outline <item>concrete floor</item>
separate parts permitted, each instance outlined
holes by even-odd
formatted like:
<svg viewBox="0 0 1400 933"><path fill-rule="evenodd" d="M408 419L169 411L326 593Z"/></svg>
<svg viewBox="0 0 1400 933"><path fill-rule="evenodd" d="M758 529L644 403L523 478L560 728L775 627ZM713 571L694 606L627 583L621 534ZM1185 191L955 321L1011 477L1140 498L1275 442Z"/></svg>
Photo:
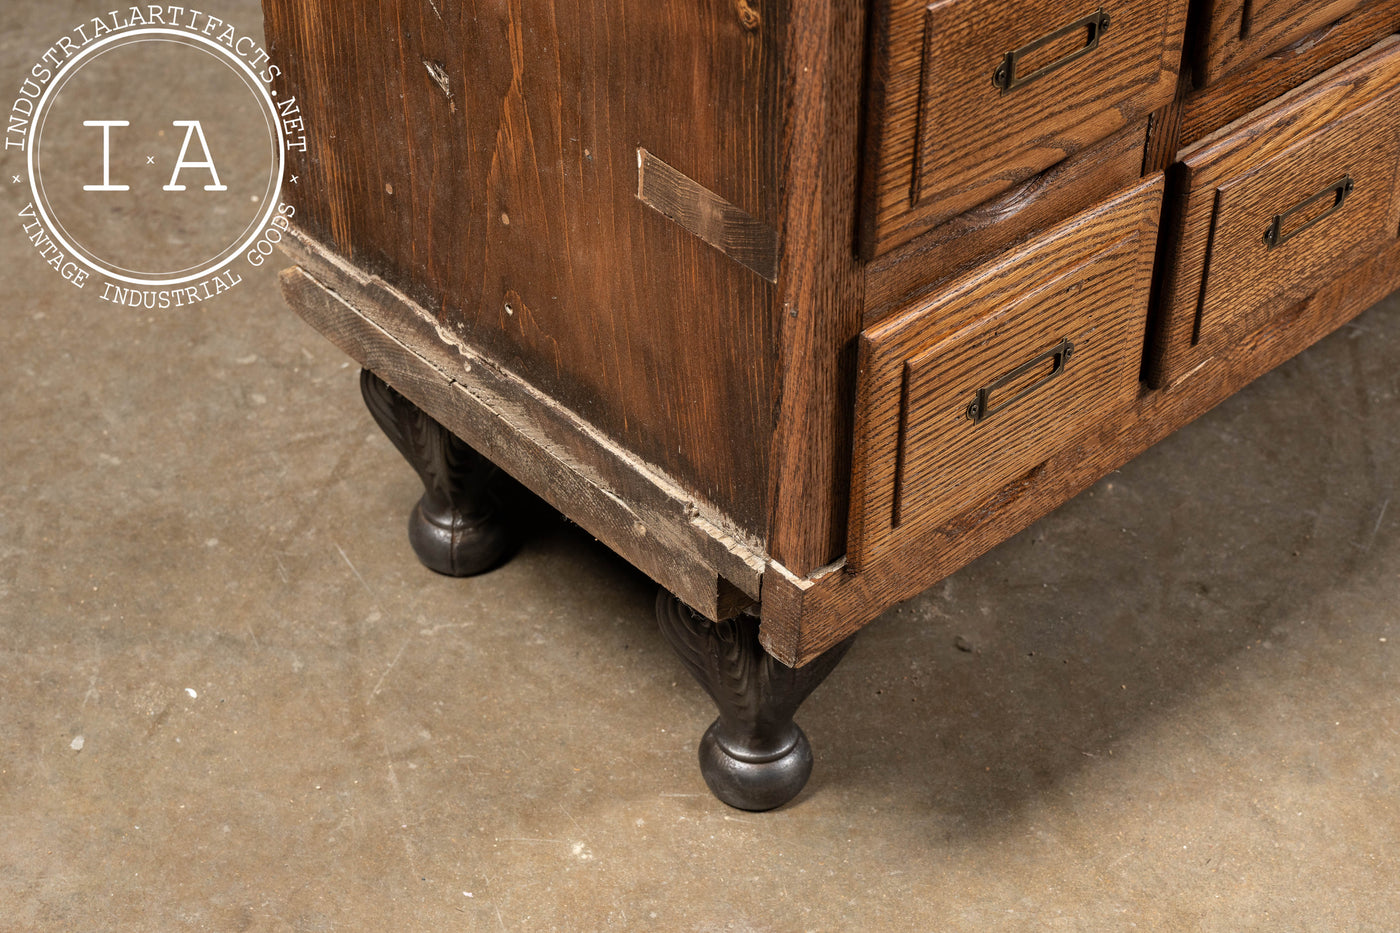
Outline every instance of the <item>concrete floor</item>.
<svg viewBox="0 0 1400 933"><path fill-rule="evenodd" d="M1393 930L1400 926L1400 658L1400 517L1395 466L1400 440L1400 307L1392 298L975 564L874 623L799 716L818 754L814 779L793 805L762 816L731 811L706 793L693 756L712 709L653 628L651 583L577 529L544 514L512 563L475 580L440 578L416 564L402 530L417 482L359 404L354 367L283 306L269 273L213 304L149 314L83 299L32 255L14 219L0 225L7 294L0 393L0 931L799 930ZM0 78L15 84L49 37L91 4L9 6L0 18ZM222 3L228 20L257 27L255 4ZM2 186L6 217L24 205L18 189Z"/></svg>

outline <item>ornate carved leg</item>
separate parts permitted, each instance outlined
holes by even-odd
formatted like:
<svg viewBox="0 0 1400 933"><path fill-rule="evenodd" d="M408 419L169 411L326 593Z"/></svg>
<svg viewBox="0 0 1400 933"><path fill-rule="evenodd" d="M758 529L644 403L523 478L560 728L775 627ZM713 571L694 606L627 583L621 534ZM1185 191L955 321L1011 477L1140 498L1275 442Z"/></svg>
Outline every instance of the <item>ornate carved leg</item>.
<svg viewBox="0 0 1400 933"><path fill-rule="evenodd" d="M452 576L467 576L490 569L506 551L507 540L490 487L496 467L367 369L361 371L361 389L366 405L377 423L418 474L426 490L408 517L409 540L420 561L432 570Z"/></svg>
<svg viewBox="0 0 1400 933"><path fill-rule="evenodd" d="M735 808L758 811L776 808L794 798L809 779L813 761L809 741L792 719L799 706L841 660L853 639L842 642L802 668L791 669L767 654L758 640L758 621L748 617L717 623L703 618L663 589L658 595L657 614L662 633L719 708L720 715L703 736L698 750L702 775L713 794Z"/></svg>

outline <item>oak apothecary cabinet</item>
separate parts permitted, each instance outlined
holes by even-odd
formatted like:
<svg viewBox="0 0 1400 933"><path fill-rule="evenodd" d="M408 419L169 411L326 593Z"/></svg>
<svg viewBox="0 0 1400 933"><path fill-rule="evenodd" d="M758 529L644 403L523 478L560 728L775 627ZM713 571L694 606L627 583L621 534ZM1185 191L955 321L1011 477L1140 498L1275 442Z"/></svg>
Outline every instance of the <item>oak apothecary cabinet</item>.
<svg viewBox="0 0 1400 933"><path fill-rule="evenodd" d="M888 607L950 574L1399 286L1400 0L687 0L683 2L520 0L460 4L429 0L264 0L269 45L312 130L293 199L298 226L283 287L290 305L360 364L369 409L425 481L409 532L423 562L445 573L476 573L501 559L511 518L490 493L499 467L659 582L661 629L721 708L701 747L702 773L722 800L754 810L781 805L804 785L812 754L791 716L856 631Z"/></svg>

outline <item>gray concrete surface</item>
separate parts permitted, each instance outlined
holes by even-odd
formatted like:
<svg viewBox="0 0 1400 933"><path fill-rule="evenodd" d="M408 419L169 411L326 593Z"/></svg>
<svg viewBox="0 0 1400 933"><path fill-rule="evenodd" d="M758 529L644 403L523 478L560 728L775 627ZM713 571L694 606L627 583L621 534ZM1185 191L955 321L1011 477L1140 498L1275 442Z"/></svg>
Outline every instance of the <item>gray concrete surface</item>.
<svg viewBox="0 0 1400 933"><path fill-rule="evenodd" d="M251 277L228 299L175 311L140 313L84 299L29 253L15 217L24 196L5 184L0 239L5 288L0 386L0 931L797 930L1393 930L1400 926L1398 866L1400 502L1395 500L1400 423L1400 307L1390 299L974 565L875 622L799 716L818 753L814 779L792 806L763 816L733 812L707 795L693 751L712 711L653 629L651 583L578 530L545 515L512 563L480 579L446 580L417 565L402 532L417 482L360 406L352 365L282 306L271 275ZM37 50L92 3L7 5L0 18L0 86L15 87ZM255 4L219 3L229 21L257 24Z"/></svg>

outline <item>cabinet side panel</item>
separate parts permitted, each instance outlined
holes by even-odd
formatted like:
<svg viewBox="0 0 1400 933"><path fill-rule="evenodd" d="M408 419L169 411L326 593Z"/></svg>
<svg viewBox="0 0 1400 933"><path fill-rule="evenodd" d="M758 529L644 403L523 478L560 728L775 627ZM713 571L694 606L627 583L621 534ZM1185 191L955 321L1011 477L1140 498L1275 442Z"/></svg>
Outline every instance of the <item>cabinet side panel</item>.
<svg viewBox="0 0 1400 933"><path fill-rule="evenodd" d="M624 0L582 4L536 0L447 3L418 0L264 0L268 38L307 117L311 164L288 194L303 229L432 310L439 323L716 507L752 539L766 534L766 478L772 419L775 284L639 196L639 150L645 150L750 221L755 232L777 231L777 39L785 27L778 0L710 0L661 6Z"/></svg>

